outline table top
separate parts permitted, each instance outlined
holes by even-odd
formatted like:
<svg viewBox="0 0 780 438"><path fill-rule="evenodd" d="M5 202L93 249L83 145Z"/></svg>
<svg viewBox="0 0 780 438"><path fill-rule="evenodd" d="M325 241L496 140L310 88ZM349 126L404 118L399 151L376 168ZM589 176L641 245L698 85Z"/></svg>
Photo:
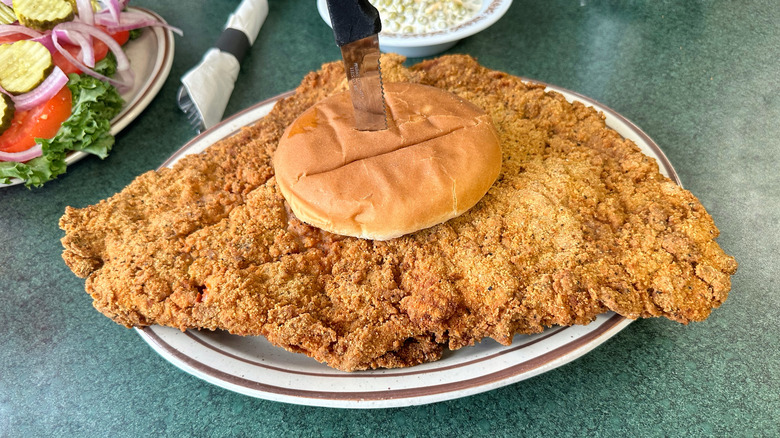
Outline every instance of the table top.
<svg viewBox="0 0 780 438"><path fill-rule="evenodd" d="M36 190L19 186L0 188L0 243L4 255L0 270L0 436L355 436L608 435L716 435L780 435L780 303L778 261L780 213L780 72L780 6L775 0L687 2L569 0L544 2L516 0L500 22L447 51L473 55L486 67L554 84L597 100L636 123L663 149L685 186L701 200L721 230L720 245L740 263L729 299L705 321L684 326L664 319L639 320L590 353L566 365L527 380L473 396L421 406L370 410L351 410L302 406L256 399L220 388L181 371L153 351L136 333L114 323L93 309L82 280L74 276L62 261L58 220L66 206L84 207L115 194L142 172L153 169L194 136L183 113L175 106L179 79L216 40L226 19L240 1L196 2L137 0L132 5L154 10L185 33L177 38L171 74L149 107L120 134L108 159L87 158L69 167L68 173ZM270 13L241 69L226 115L294 88L305 74L340 56L330 29L319 17L314 0L270 1Z"/></svg>

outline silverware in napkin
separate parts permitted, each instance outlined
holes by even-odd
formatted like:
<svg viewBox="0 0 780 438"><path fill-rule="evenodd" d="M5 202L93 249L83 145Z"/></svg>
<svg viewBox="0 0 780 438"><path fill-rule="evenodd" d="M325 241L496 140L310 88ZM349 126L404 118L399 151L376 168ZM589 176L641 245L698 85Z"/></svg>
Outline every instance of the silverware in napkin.
<svg viewBox="0 0 780 438"><path fill-rule="evenodd" d="M256 39L260 29L268 14L268 0L243 0L237 9L229 18L224 30L214 46L208 50L199 64L187 72L181 79L182 85L179 89L177 99L179 108L187 114L190 123L199 133L217 124L222 118L240 69L240 62Z"/></svg>

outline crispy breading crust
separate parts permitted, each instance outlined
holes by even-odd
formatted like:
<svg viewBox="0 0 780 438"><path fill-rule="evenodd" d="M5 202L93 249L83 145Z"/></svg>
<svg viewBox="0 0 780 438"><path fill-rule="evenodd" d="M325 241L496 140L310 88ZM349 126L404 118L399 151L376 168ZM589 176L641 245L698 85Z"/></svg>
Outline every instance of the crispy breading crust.
<svg viewBox="0 0 780 438"><path fill-rule="evenodd" d="M197 155L184 158L172 168L143 174L120 193L85 209L68 208L62 218L64 260L77 276L84 277L96 309L127 327L159 324L181 328L223 329L238 335L264 335L274 344L346 371L385 367L403 367L439 359L443 348L459 349L489 337L508 345L515 333L534 333L554 325L586 324L609 309L631 318L662 316L684 323L701 320L726 299L737 263L714 242L719 232L698 199L660 174L656 162L604 124L602 114L509 75L484 68L468 56L444 56L406 69L400 56L389 55L382 58L384 80L417 82L447 89L480 106L492 116L501 138L504 166L497 182L472 210L444 224L383 243L331 235L301 223L289 212L272 176L271 157L284 128L313 103L346 87L340 61L306 76L294 95L279 102L267 118Z"/></svg>

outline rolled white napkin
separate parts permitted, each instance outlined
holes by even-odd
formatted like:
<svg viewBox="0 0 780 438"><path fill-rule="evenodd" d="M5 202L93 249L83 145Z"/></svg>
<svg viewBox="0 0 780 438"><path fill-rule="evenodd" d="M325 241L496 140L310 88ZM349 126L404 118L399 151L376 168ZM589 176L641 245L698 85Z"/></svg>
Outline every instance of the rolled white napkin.
<svg viewBox="0 0 780 438"><path fill-rule="evenodd" d="M255 41L268 13L268 0L243 0L237 9L229 18L223 32L214 47L208 50L199 64L187 72L181 79L182 83L199 113L207 130L221 121L240 69L240 63L247 51Z"/></svg>

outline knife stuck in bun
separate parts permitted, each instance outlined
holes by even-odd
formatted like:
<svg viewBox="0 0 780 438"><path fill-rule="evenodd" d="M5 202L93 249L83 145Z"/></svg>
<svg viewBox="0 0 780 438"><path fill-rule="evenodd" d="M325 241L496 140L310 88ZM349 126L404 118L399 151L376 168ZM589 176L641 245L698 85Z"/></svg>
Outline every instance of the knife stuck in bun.
<svg viewBox="0 0 780 438"><path fill-rule="evenodd" d="M278 186L297 218L306 223L332 233L374 240L388 240L442 223L467 211L482 198L499 175L501 164L501 151L497 134L490 117L478 107L449 92L434 87L408 83L388 83L384 87L388 124L388 129L381 131L356 131L349 91L325 99L306 110L286 130L279 142L273 161Z"/></svg>

